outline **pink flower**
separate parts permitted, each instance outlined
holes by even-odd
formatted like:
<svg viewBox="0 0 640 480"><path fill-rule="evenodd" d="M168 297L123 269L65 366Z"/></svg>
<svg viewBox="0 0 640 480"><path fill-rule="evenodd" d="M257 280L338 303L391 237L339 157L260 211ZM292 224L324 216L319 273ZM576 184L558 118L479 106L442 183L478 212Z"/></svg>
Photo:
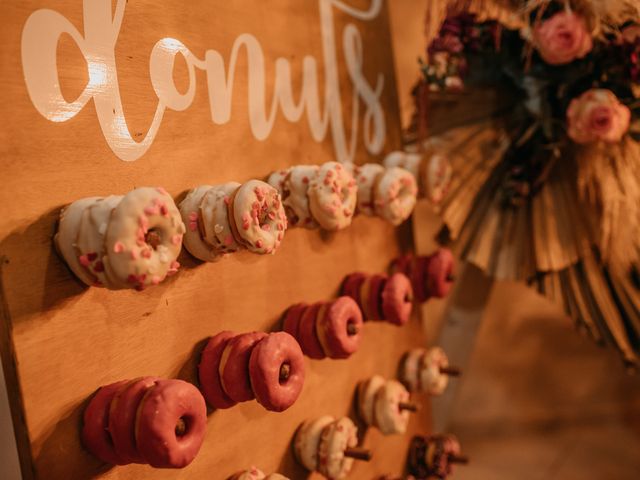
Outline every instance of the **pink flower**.
<svg viewBox="0 0 640 480"><path fill-rule="evenodd" d="M572 12L562 11L535 26L533 33L533 39L534 45L545 62L552 65L563 65L585 56L593 49L593 40L587 28L584 18Z"/></svg>
<svg viewBox="0 0 640 480"><path fill-rule="evenodd" d="M608 143L618 143L629 129L631 113L628 107L622 104L612 91L604 89L592 89L572 101L567 111L568 135L573 141L579 144L587 144L602 141Z"/></svg>

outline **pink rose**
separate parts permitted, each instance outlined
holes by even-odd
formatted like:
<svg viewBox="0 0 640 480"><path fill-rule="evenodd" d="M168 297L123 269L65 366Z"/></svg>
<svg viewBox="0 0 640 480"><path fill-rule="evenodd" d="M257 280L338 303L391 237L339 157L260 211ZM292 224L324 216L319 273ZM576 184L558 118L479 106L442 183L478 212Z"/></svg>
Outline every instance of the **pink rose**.
<svg viewBox="0 0 640 480"><path fill-rule="evenodd" d="M629 129L631 113L628 107L622 104L612 91L604 89L592 89L572 101L567 112L568 134L573 141L579 144L587 144L602 141L609 143L618 143Z"/></svg>
<svg viewBox="0 0 640 480"><path fill-rule="evenodd" d="M552 65L563 65L585 56L593 49L593 40L588 30L584 19L572 12L562 11L535 26L533 33L533 41L535 47L544 61Z"/></svg>

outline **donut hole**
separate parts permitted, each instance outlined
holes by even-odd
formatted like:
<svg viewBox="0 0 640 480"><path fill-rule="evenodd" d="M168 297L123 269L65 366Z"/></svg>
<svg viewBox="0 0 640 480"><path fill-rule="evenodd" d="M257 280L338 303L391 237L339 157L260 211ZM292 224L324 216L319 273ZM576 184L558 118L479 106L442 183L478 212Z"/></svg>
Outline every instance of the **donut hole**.
<svg viewBox="0 0 640 480"><path fill-rule="evenodd" d="M161 232L158 230L153 228L149 229L145 235L145 241L153 250L157 250L157 247L162 243L162 239Z"/></svg>
<svg viewBox="0 0 640 480"><path fill-rule="evenodd" d="M280 368L279 373L279 382L281 385L286 383L288 380L291 374L291 365L288 363L283 363Z"/></svg>
<svg viewBox="0 0 640 480"><path fill-rule="evenodd" d="M187 435L190 427L191 421L190 417L186 416L181 416L176 422L175 429L175 433L177 440Z"/></svg>
<svg viewBox="0 0 640 480"><path fill-rule="evenodd" d="M353 319L351 319L347 322L346 326L346 330L348 335L351 336L358 334L358 327L356 323Z"/></svg>

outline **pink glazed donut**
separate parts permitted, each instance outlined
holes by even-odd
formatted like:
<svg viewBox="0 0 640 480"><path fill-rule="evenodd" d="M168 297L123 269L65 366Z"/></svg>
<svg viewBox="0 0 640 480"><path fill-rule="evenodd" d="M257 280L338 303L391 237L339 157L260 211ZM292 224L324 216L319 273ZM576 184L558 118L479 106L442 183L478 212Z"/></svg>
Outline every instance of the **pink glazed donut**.
<svg viewBox="0 0 640 480"><path fill-rule="evenodd" d="M316 328L317 317L322 305L321 303L317 303L308 307L303 313L299 323L298 336L297 338L304 353L310 358L319 360L325 358L326 356L317 335Z"/></svg>
<svg viewBox="0 0 640 480"><path fill-rule="evenodd" d="M228 343L236 334L229 331L223 331L210 338L202 353L198 369L199 385L204 397L209 405L217 409L225 409L233 407L237 403L228 396L223 389L220 377L220 363L222 355Z"/></svg>
<svg viewBox="0 0 640 480"><path fill-rule="evenodd" d="M355 300L348 296L342 296L336 300L322 306L318 315L316 326L316 330L318 338L326 355L331 358L338 359L345 359L358 350L361 338L361 334L363 321L361 311Z"/></svg>
<svg viewBox="0 0 640 480"><path fill-rule="evenodd" d="M83 425L81 433L81 439L84 446L88 451L105 463L122 465L128 463L121 458L116 453L112 439L108 429L109 423L110 403L118 391L127 384L127 381L121 381L106 386L100 387L90 401L84 412L83 419Z"/></svg>
<svg viewBox="0 0 640 480"><path fill-rule="evenodd" d="M232 195L229 202L229 212L230 222L235 238L251 251L258 254L270 254L275 253L283 238L287 225L287 219L278 190L266 183L258 180L250 180L238 188Z"/></svg>
<svg viewBox="0 0 640 480"><path fill-rule="evenodd" d="M286 410L295 403L302 389L304 383L305 373L303 354L298 342L289 334L285 332L277 332L270 334L257 343L251 353L249 367L251 385L257 401L268 410L279 412Z"/></svg>
<svg viewBox="0 0 640 480"><path fill-rule="evenodd" d="M108 426L114 445L116 453L118 456L128 463L145 463L145 460L139 452L135 440L135 427L137 411L142 399L149 388L153 387L159 378L155 377L144 377L130 381L121 389L116 394L111 402Z"/></svg>
<svg viewBox="0 0 640 480"><path fill-rule="evenodd" d="M382 291L382 308L385 320L396 325L403 325L407 323L410 317L412 309L413 291L410 280L403 273L394 273L386 282Z"/></svg>
<svg viewBox="0 0 640 480"><path fill-rule="evenodd" d="M427 269L427 279L426 283L428 292L431 297L443 298L448 295L453 285L454 265L454 260L452 252L448 249L441 248L435 254L430 257Z"/></svg>
<svg viewBox="0 0 640 480"><path fill-rule="evenodd" d="M285 313L283 323L283 331L287 332L292 336L297 339L298 337L299 325L303 312L308 308L308 304L300 303L289 307Z"/></svg>
<svg viewBox="0 0 640 480"><path fill-rule="evenodd" d="M230 340L224 350L220 362L219 371L223 389L230 398L236 402L240 402L249 401L255 398L248 373L250 357L252 350L258 342L268 335L263 332L252 332L239 335Z"/></svg>
<svg viewBox="0 0 640 480"><path fill-rule="evenodd" d="M361 285L360 290L360 305L363 311L365 318L370 321L375 320L383 320L383 314L381 300L382 290L386 282L387 278L385 275L374 274L367 277Z"/></svg>
<svg viewBox="0 0 640 480"><path fill-rule="evenodd" d="M360 288L363 282L364 282L368 275L364 273L360 272L356 272L349 275L345 278L342 284L341 289L341 294L344 295L349 296L354 299L356 303L360 304Z"/></svg>
<svg viewBox="0 0 640 480"><path fill-rule="evenodd" d="M180 380L157 380L155 386L148 389L139 407L136 424L136 441L139 451L151 466L158 468L182 468L191 463L199 451L204 439L206 427L206 406L205 401L198 389L190 383Z"/></svg>

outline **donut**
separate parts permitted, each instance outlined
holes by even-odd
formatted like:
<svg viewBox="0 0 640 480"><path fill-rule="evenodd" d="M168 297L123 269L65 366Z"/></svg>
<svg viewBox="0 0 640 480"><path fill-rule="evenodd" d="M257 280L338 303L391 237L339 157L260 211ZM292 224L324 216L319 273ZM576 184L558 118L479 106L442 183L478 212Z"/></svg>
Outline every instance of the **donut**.
<svg viewBox="0 0 640 480"><path fill-rule="evenodd" d="M439 347L433 347L426 351L424 355L420 358L419 369L419 380L421 390L433 395L441 395L445 391L448 384L449 377L447 374L441 373L440 369L449 366L448 358L443 349Z"/></svg>
<svg viewBox="0 0 640 480"><path fill-rule="evenodd" d="M288 308L284 315L283 326L283 331L287 332L292 336L297 339L298 335L299 324L301 317L304 312L308 307L308 305L303 303L299 303L292 306Z"/></svg>
<svg viewBox="0 0 640 480"><path fill-rule="evenodd" d="M199 386L207 403L214 408L219 409L226 409L232 407L237 403L228 396L223 389L220 374L220 364L223 352L231 339L235 337L235 333L228 331L223 331L210 338L201 355L198 371Z"/></svg>
<svg viewBox="0 0 640 480"><path fill-rule="evenodd" d="M120 389L111 401L108 425L108 429L112 438L116 454L127 463L146 463L145 460L139 452L135 440L135 427L137 411L142 399L149 388L153 387L158 379L157 377L144 377L129 382Z"/></svg>
<svg viewBox="0 0 640 480"><path fill-rule="evenodd" d="M364 317L368 320L382 320L383 318L381 299L382 290L386 281L386 276L374 274L367 277L360 286L360 305L363 311Z"/></svg>
<svg viewBox="0 0 640 480"><path fill-rule="evenodd" d="M407 463L407 468L409 472L413 474L418 478L427 478L431 474L427 465L427 452L428 446L426 437L420 436L414 436L411 441L408 454Z"/></svg>
<svg viewBox="0 0 640 480"><path fill-rule="evenodd" d="M318 338L316 328L317 316L322 305L321 303L317 303L308 307L301 316L298 329L298 336L297 338L304 354L313 359L324 359L326 356Z"/></svg>
<svg viewBox="0 0 640 480"><path fill-rule="evenodd" d="M140 404L138 412L135 431L138 450L151 466L158 468L182 468L191 463L197 454L203 442L206 428L206 407L205 400L195 386L182 380L158 380L153 387L148 389Z"/></svg>
<svg viewBox="0 0 640 480"><path fill-rule="evenodd" d="M255 467L251 467L250 469L237 473L231 476L228 480L263 480L267 477L262 471Z"/></svg>
<svg viewBox="0 0 640 480"><path fill-rule="evenodd" d="M426 285L427 291L430 297L444 298L448 295L453 285L454 265L454 260L452 252L448 249L441 248L429 258L427 270Z"/></svg>
<svg viewBox="0 0 640 480"><path fill-rule="evenodd" d="M315 165L301 165L290 168L286 173L284 177L281 177L281 172L272 175L268 182L273 185L277 182L281 186L279 189L282 196L283 203L290 226L309 228L318 228L317 224L312 218L309 205L308 192L310 183L318 174L319 167Z"/></svg>
<svg viewBox="0 0 640 480"><path fill-rule="evenodd" d="M253 332L238 335L229 341L223 351L220 362L219 368L221 383L224 391L234 402L242 402L251 400L255 398L251 385L249 374L249 363L252 350L257 343L268 335L263 332Z"/></svg>
<svg viewBox="0 0 640 480"><path fill-rule="evenodd" d="M421 168L424 172L421 174L425 195L432 203L437 205L441 203L448 191L450 186L453 174L453 169L448 158L441 154L434 154L428 160L424 161Z"/></svg>
<svg viewBox="0 0 640 480"><path fill-rule="evenodd" d="M356 447L358 442L357 435L357 428L351 420L347 417L343 417L326 426L322 431L318 447L318 471L327 478L333 480L339 480L347 477L351 470L354 460L344 455L346 449Z"/></svg>
<svg viewBox="0 0 640 480"><path fill-rule="evenodd" d="M208 190L203 197L199 207L202 229L201 234L204 241L215 249L218 254L232 253L240 249L241 245L234 238L229 216L229 211L228 204L232 195L241 185L236 182L229 182L224 184L215 186Z"/></svg>
<svg viewBox="0 0 640 480"><path fill-rule="evenodd" d="M410 281L407 276L401 273L395 273L388 278L382 290L381 296L382 310L384 319L389 322L398 325L403 325L408 322L412 311L413 289Z"/></svg>
<svg viewBox="0 0 640 480"><path fill-rule="evenodd" d="M271 173L266 182L276 189L284 200L284 188L285 180L289 174L289 169L283 169L281 170L275 171Z"/></svg>
<svg viewBox="0 0 640 480"><path fill-rule="evenodd" d="M321 434L325 427L335 421L334 417L326 415L312 420L307 420L300 426L296 432L293 443L294 454L297 460L309 471L316 471L318 467L318 450Z"/></svg>
<svg viewBox="0 0 640 480"><path fill-rule="evenodd" d="M101 197L91 197L78 200L62 209L60 216L56 233L54 237L54 244L59 254L65 261L67 265L77 278L87 285L95 285L97 280L79 261L80 254L75 247L78 233L83 215L85 211L89 206L102 199Z"/></svg>
<svg viewBox="0 0 640 480"><path fill-rule="evenodd" d="M398 167L392 167L384 171L378 178L374 186L374 194L373 192L375 214L394 225L399 225L405 221L412 213L416 203L417 197L417 186L415 178L410 172Z"/></svg>
<svg viewBox="0 0 640 480"><path fill-rule="evenodd" d="M308 193L310 211L315 221L325 230L336 231L348 227L351 223L355 211L357 199L357 191L356 182L348 171L340 164L336 162L327 162L321 166L315 178L311 180Z"/></svg>
<svg viewBox="0 0 640 480"><path fill-rule="evenodd" d="M459 442L453 435L435 435L427 438L427 447L425 457L426 467L430 475L443 479L451 475L453 470L452 466L451 457L456 457L460 455L461 449Z"/></svg>
<svg viewBox="0 0 640 480"><path fill-rule="evenodd" d="M393 380L389 380L376 391L374 402L374 416L375 424L380 431L385 435L398 434L405 433L409 420L410 414L408 410L404 410L400 408L400 404L404 403L408 403L410 394L400 382Z"/></svg>
<svg viewBox="0 0 640 480"><path fill-rule="evenodd" d="M207 185L203 185L190 190L185 198L179 205L179 209L183 222L186 227L186 232L183 239L184 246L189 253L198 259L209 262L215 261L219 255L217 251L209 244L204 241L202 236L203 220L200 214L200 206L203 198L208 191L214 187Z"/></svg>
<svg viewBox="0 0 640 480"><path fill-rule="evenodd" d="M417 348L419 349L413 349L407 352L402 359L400 371L400 379L410 392L417 392L421 391L420 373L419 370L422 358L426 353L425 349Z"/></svg>
<svg viewBox="0 0 640 480"><path fill-rule="evenodd" d="M105 243L104 269L109 288L134 288L141 290L148 286L160 283L166 276L176 273L180 265L176 260L181 248L183 235L186 230L179 212L172 199L163 188L142 187L134 190L125 195L112 212L106 232Z"/></svg>
<svg viewBox="0 0 640 480"><path fill-rule="evenodd" d="M403 273L408 276L409 276L411 269L411 263L413 259L413 255L401 255L393 260L390 267L390 271L393 273Z"/></svg>
<svg viewBox="0 0 640 480"><path fill-rule="evenodd" d="M348 296L342 296L336 300L324 305L319 312L316 324L316 332L321 345L326 355L331 358L338 359L345 359L358 350L360 342L363 321L361 311L355 300Z"/></svg>
<svg viewBox="0 0 640 480"><path fill-rule="evenodd" d="M341 286L341 294L352 297L359 305L361 304L359 292L362 284L369 275L359 272L357 272L346 276Z"/></svg>
<svg viewBox="0 0 640 480"><path fill-rule="evenodd" d="M286 410L297 400L304 384L305 368L302 350L296 340L289 334L285 332L276 332L268 335L258 342L251 352L249 364L250 384L258 402L268 410L279 412Z"/></svg>
<svg viewBox="0 0 640 480"><path fill-rule="evenodd" d="M418 182L420 177L420 170L422 162L422 154L399 151L395 151L388 154L383 161L384 166L388 168L399 167L409 171L415 178Z"/></svg>
<svg viewBox="0 0 640 480"><path fill-rule="evenodd" d="M83 445L89 452L102 461L111 464L122 465L128 463L117 455L108 427L109 423L110 405L112 400L118 391L128 383L127 381L120 381L106 386L100 387L91 399L84 411L83 418L83 424L81 432L81 440Z"/></svg>
<svg viewBox="0 0 640 480"><path fill-rule="evenodd" d="M231 196L229 202L229 214L231 226L237 241L252 252L259 254L274 254L281 242L287 227L287 220L278 191L267 183L257 180L250 180L238 188Z"/></svg>
<svg viewBox="0 0 640 480"><path fill-rule="evenodd" d="M377 391L385 384L384 378L378 375L375 375L367 380L360 382L357 387L357 410L358 414L365 424L370 426L374 425L375 420L374 413L375 399Z"/></svg>
<svg viewBox="0 0 640 480"><path fill-rule="evenodd" d="M363 214L370 216L375 216L374 193L374 187L380 175L384 174L385 168L381 165L372 163L354 167L353 175L357 182L357 212Z"/></svg>

